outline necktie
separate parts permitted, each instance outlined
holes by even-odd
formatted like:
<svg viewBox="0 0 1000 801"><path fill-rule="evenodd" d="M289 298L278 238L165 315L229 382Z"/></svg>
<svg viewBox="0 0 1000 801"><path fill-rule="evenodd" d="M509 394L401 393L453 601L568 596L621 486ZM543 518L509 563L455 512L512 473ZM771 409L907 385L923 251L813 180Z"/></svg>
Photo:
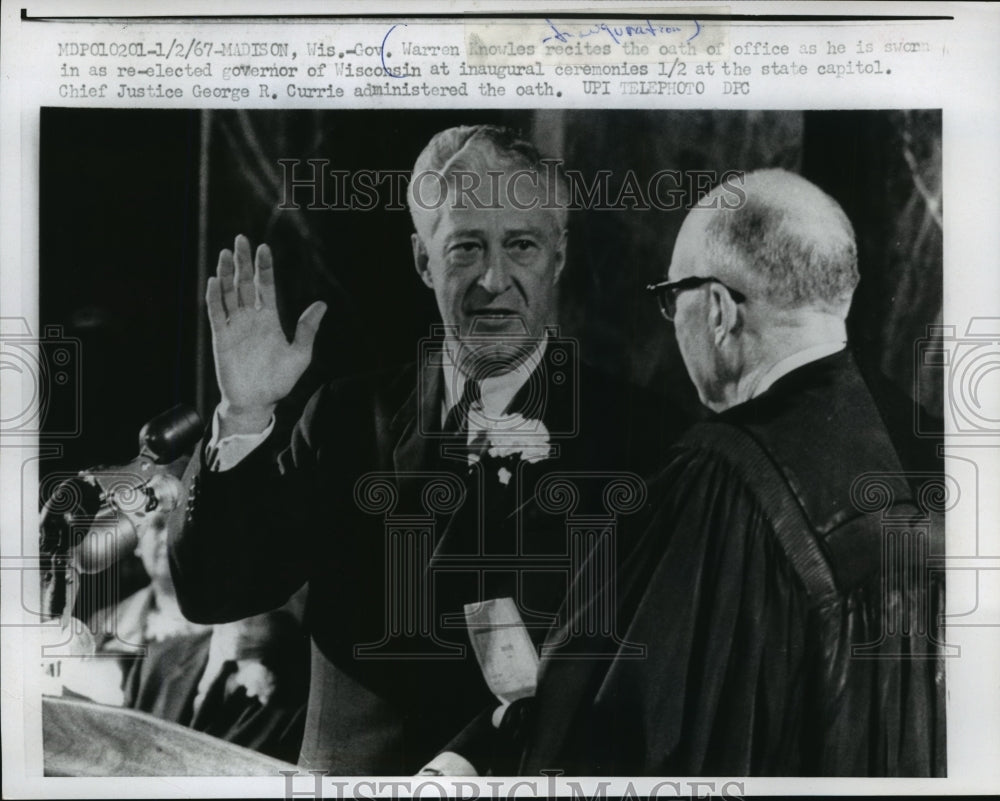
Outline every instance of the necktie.
<svg viewBox="0 0 1000 801"><path fill-rule="evenodd" d="M450 410L443 425L443 432L457 435L468 434L468 413L473 406L481 402L481 388L479 382L470 379L466 381L461 398Z"/></svg>

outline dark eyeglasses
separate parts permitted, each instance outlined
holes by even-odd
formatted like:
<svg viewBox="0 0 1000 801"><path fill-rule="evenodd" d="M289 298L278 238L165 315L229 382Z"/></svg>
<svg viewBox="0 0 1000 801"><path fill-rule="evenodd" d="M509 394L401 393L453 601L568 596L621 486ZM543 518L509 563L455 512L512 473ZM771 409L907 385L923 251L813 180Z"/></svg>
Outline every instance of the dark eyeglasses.
<svg viewBox="0 0 1000 801"><path fill-rule="evenodd" d="M746 301L746 295L728 286L719 279L712 277L691 276L674 282L665 281L647 285L646 290L656 297L663 317L669 321L673 321L676 314L677 297L682 291L699 287L708 283L717 283L727 290L734 302L739 303Z"/></svg>

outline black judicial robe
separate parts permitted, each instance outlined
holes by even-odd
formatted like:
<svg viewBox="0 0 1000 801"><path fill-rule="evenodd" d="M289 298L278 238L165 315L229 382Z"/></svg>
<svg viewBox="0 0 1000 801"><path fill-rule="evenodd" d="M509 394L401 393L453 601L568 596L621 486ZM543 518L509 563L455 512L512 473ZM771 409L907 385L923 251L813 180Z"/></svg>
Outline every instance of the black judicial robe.
<svg viewBox="0 0 1000 801"><path fill-rule="evenodd" d="M845 351L793 370L760 396L696 426L673 448L668 466L650 483L650 505L639 527L620 544L632 552L619 575L617 592L606 587L578 615L592 614L601 604L617 603L618 641L646 647L645 658L627 659L626 647L605 636L579 636L549 650L543 661L518 772L528 775L550 768L583 775L777 775L944 776L944 675L935 622L943 611L942 586L915 574L883 583L882 552L901 554L899 540L885 540L883 509L920 524L927 516L916 508L885 429L851 356ZM752 460L733 456L736 445L750 437ZM876 488L860 489L865 474L880 474ZM937 538L927 546L940 554L944 543ZM774 519L788 512L779 532ZM552 633L550 645L567 633Z"/></svg>
<svg viewBox="0 0 1000 801"><path fill-rule="evenodd" d="M507 486L501 486L485 462L470 473L465 455L445 456L440 414L444 389L440 365L410 366L327 385L310 400L285 449L277 433L229 472L209 472L202 456L192 460L185 478L189 494L184 525L171 525L171 566L182 612L196 622L224 622L279 606L306 581L309 585L305 622L314 643L310 695L300 765L339 774L407 775L419 769L482 710L497 704L482 678L461 617L464 603L508 595L516 598L531 635L539 645L553 623L571 577L558 557L566 552L565 515L545 513L533 500L533 487L547 475L568 471L649 473L685 424L676 408L588 368L550 341L543 360L509 408L544 423L557 450L551 458L529 466L525 461ZM387 525L406 520L433 526L424 597L431 618L432 636L386 636L391 618L397 635L419 630L421 610L410 602L401 618L393 618L391 593L412 590L413 578L392 569ZM360 478L378 471L386 483L361 485ZM477 554L488 556L492 569L477 571ZM411 558L426 558L419 545Z"/></svg>

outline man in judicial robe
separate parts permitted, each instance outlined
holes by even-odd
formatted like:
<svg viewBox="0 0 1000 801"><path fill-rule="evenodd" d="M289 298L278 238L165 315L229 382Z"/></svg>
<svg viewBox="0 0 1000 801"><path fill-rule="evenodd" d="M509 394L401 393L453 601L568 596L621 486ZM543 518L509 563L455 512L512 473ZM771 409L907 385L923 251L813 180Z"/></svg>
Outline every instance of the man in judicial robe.
<svg viewBox="0 0 1000 801"><path fill-rule="evenodd" d="M467 604L513 597L528 635L540 645L566 592L573 569L567 558L565 519L534 502L536 485L571 470L617 479L650 470L681 423L674 408L650 408L641 395L583 365L573 343L554 336L558 279L565 262L567 205L563 177L544 163L531 145L505 129L477 125L437 133L417 160L409 190L415 266L422 280L434 293L445 329L422 344L416 364L325 386L310 400L288 444L272 433L273 410L306 368L324 305L316 302L303 313L291 344L284 338L277 318L270 251L263 244L252 259L247 238L237 237L234 252L224 251L206 291L221 398L206 445L193 462L186 525L171 540L172 566L183 612L193 621L214 622L236 619L273 608L308 581L306 620L313 642L312 678L300 765L341 774L408 774L436 758L437 772L472 773L483 767L445 750L456 734L483 711L498 705L471 650L464 616Z"/></svg>
<svg viewBox="0 0 1000 801"><path fill-rule="evenodd" d="M617 593L605 586L575 618L614 603L628 651L601 638L549 637L518 770L535 775L542 769L617 775L769 775L944 776L944 681L939 628L943 592L924 568L923 557L944 547L934 511L917 507L881 417L847 347L845 320L858 277L855 240L850 222L833 199L799 176L776 169L746 175L745 202L737 209L720 208L717 190L688 214L676 243L667 281L649 287L674 325L681 354L704 404L717 415L691 428L671 451L666 468L650 482L650 506L619 576Z"/></svg>

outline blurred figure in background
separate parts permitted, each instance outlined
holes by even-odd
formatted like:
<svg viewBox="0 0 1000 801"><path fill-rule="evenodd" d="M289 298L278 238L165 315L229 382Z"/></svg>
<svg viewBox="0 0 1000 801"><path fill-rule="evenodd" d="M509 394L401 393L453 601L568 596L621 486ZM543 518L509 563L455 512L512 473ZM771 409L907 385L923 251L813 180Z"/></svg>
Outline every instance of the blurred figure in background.
<svg viewBox="0 0 1000 801"><path fill-rule="evenodd" d="M301 743L308 678L308 641L300 630L295 599L281 609L231 623L212 626L193 623L184 618L178 607L165 547L170 523L181 518L153 513L143 527L136 552L150 578L150 584L92 617L88 624L97 642L97 656L71 668L73 677L66 682L71 691L95 701L139 710L287 761L294 761Z"/></svg>

